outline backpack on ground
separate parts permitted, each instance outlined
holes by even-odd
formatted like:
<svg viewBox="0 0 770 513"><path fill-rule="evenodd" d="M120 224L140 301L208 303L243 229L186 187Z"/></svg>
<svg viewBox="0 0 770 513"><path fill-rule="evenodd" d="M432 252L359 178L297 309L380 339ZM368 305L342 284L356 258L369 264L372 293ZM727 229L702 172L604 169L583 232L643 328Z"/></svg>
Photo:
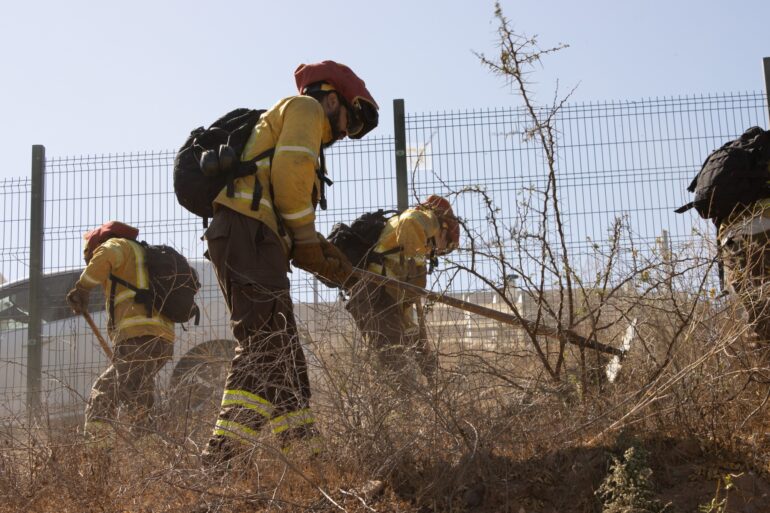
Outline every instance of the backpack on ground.
<svg viewBox="0 0 770 513"><path fill-rule="evenodd" d="M186 322L194 317L196 326L199 322L200 312L195 300L195 296L201 287L197 272L190 265L186 258L170 246L162 245L150 245L145 242L135 242L144 248L149 287L143 290L111 273L112 286L110 292L109 313L110 323L113 324L114 314L114 303L116 282L135 292L134 302L145 305L147 312L147 316L151 317L154 309L175 323L182 323Z"/></svg>
<svg viewBox="0 0 770 513"><path fill-rule="evenodd" d="M380 209L374 212L365 213L356 219L349 225L342 223L336 223L326 239L336 246L356 268L365 268L367 264L372 262L381 263L384 255L399 251L401 248L395 248L385 253L376 253L374 249L387 222L393 215L397 215L398 211Z"/></svg>
<svg viewBox="0 0 770 513"><path fill-rule="evenodd" d="M770 197L770 169L770 132L757 127L747 129L738 139L728 142L708 156L700 170L686 190L695 194L693 201L674 211L680 214L694 207L702 218L711 219L718 226L739 206L747 206L761 198Z"/></svg>
<svg viewBox="0 0 770 513"><path fill-rule="evenodd" d="M225 186L229 197L234 195L233 179L255 173L255 162L273 154L273 148L246 162L241 162L241 155L251 133L264 111L241 108L229 112L215 121L209 128L199 127L192 131L174 158L173 179L174 191L179 203L190 212L203 218L205 227L208 218L213 217L213 201ZM252 205L252 210L258 208L261 191L255 190L256 205ZM259 181L256 181L255 189L259 187Z"/></svg>

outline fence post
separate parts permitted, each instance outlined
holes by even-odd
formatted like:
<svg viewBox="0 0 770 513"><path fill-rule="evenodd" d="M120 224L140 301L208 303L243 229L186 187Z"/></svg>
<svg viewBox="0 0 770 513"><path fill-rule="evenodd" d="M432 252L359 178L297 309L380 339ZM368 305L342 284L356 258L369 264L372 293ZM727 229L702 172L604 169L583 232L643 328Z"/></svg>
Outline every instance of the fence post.
<svg viewBox="0 0 770 513"><path fill-rule="evenodd" d="M394 126L395 148L396 174L397 196L397 209L404 210L408 208L408 185L407 166L406 143L405 114L404 99L393 99Z"/></svg>
<svg viewBox="0 0 770 513"><path fill-rule="evenodd" d="M44 221L45 165L45 147L41 145L33 145L32 150L30 225L29 256L29 314L27 356L27 407L31 414L40 407L41 378L42 372L41 345L42 324L41 309L43 266Z"/></svg>
<svg viewBox="0 0 770 513"><path fill-rule="evenodd" d="M768 124L767 126L770 130L770 57L764 57L763 60L766 99L768 108Z"/></svg>

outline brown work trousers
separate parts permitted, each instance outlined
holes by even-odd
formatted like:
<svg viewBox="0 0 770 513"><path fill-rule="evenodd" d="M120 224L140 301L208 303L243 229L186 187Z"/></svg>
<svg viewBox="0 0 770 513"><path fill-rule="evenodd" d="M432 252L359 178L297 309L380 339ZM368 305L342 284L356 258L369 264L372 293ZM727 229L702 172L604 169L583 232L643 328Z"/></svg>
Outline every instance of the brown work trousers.
<svg viewBox="0 0 770 513"><path fill-rule="evenodd" d="M345 306L352 316L364 340L370 348L376 351L379 362L386 369L397 373L399 380L402 384L409 384L409 370L416 363L423 374L427 377L433 376L437 365L436 355L429 347L427 339L421 337L418 329L406 321L402 304L390 295L384 286L371 283L358 282L350 291L350 297Z"/></svg>
<svg viewBox="0 0 770 513"><path fill-rule="evenodd" d="M753 215L725 230L721 242L721 256L724 269L725 284L740 300L747 313L752 328L762 345L770 345L770 218L764 217L759 210Z"/></svg>
<svg viewBox="0 0 770 513"><path fill-rule="evenodd" d="M207 255L214 267L231 316L231 328L238 343L225 384L225 391L242 391L256 395L269 402L273 418L308 408L311 395L305 356L298 337L289 289L288 262L281 242L273 231L263 223L220 206L205 234L208 246ZM262 412L236 404L222 405L217 424L235 423L257 432L271 419ZM206 448L206 454L228 452L224 437L215 433ZM292 437L291 433L283 433L284 437Z"/></svg>
<svg viewBox="0 0 770 513"><path fill-rule="evenodd" d="M159 337L149 336L141 336L117 342L114 348L114 355L112 363L99 377L93 385L85 412L86 426L90 422L108 421L114 418L119 405L130 407L129 416L129 424L141 424L146 422L154 404L155 398L155 378L160 369L173 357L173 343Z"/></svg>

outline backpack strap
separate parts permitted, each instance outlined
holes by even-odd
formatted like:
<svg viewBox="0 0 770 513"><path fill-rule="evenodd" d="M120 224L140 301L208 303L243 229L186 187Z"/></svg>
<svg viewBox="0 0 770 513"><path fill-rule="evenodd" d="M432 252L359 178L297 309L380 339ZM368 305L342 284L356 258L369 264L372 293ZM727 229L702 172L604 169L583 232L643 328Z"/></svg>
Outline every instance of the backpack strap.
<svg viewBox="0 0 770 513"><path fill-rule="evenodd" d="M716 259L720 289L724 294L725 290L724 271L724 266L722 258L723 254L722 244L718 237L717 239L716 250Z"/></svg>
<svg viewBox="0 0 770 513"><path fill-rule="evenodd" d="M113 331L115 329L114 318L115 317L114 310L114 303L117 283L111 280L111 283L109 299L108 320L108 324L109 330ZM112 274L109 276L112 278Z"/></svg>
<svg viewBox="0 0 770 513"><path fill-rule="evenodd" d="M319 203L322 210L327 210L327 203L325 195L325 184L331 186L334 182L326 176L325 157L323 151L323 146L319 151L321 163L320 167L316 172L321 184ZM251 210L258 210L260 200L262 193L262 187L258 179L255 176L255 183L252 198ZM245 163L249 167L266 157L271 157L270 168L272 168L272 158L275 152L275 148L271 148ZM285 237L286 231L283 222L279 213L275 212L278 233L280 237ZM269 194L271 203L275 206L274 195L274 190L272 180L272 174L270 171L269 188Z"/></svg>
<svg viewBox="0 0 770 513"><path fill-rule="evenodd" d="M275 148L270 148L246 162L242 163L241 169L248 169L249 172L244 173L240 176L245 176L251 173L251 169L259 161L265 158L269 158L269 184L268 193L271 204L275 205L274 196L274 191L272 181L272 159L275 152ZM258 177L255 176L254 188L252 194L251 210L255 211L259 210L263 189ZM279 236L284 237L286 233L280 214L275 212L276 222Z"/></svg>
<svg viewBox="0 0 770 513"><path fill-rule="evenodd" d="M256 176L253 190L252 195L252 200L250 208L253 212L259 210L262 193L263 192L261 184L258 178Z"/></svg>
<svg viewBox="0 0 770 513"><path fill-rule="evenodd" d="M231 171L226 174L226 193L227 197L234 197L234 185L235 173Z"/></svg>
<svg viewBox="0 0 770 513"><path fill-rule="evenodd" d="M274 148L270 148L251 159L247 161L239 162L238 166L234 169L229 171L226 176L226 193L228 197L234 197L234 179L250 175L255 173L254 167L258 161L268 157L272 158L274 154ZM255 179L255 185L251 208L253 210L258 210L259 206L259 200L261 196L261 186L259 180Z"/></svg>
<svg viewBox="0 0 770 513"><path fill-rule="evenodd" d="M432 274L433 270L438 264L438 259L436 255L436 250L435 248L436 244L435 237L431 237L427 240L431 245L431 250L428 257L429 266L427 272L428 274Z"/></svg>
<svg viewBox="0 0 770 513"><path fill-rule="evenodd" d="M386 221L396 216L401 214L403 212L400 210L391 209L389 210L379 209L378 212L380 213L384 216L390 214L392 214L391 215L387 217Z"/></svg>
<svg viewBox="0 0 770 513"><path fill-rule="evenodd" d="M382 274L385 275L384 257L394 254L403 252L403 246L397 246L382 252L374 251L373 246L367 254L366 263L375 263L382 266ZM384 216L391 214L387 219L389 219L395 216L400 215L401 211L399 210L390 210L378 209L377 213ZM400 262L403 266L403 254L401 254Z"/></svg>
<svg viewBox="0 0 770 513"><path fill-rule="evenodd" d="M325 156L323 151L323 147L322 145L319 151L320 165L316 172L321 185L319 193L319 205L322 210L327 210L327 202L325 194L325 186L329 186L333 185L333 181L326 176L326 171Z"/></svg>
<svg viewBox="0 0 770 513"><path fill-rule="evenodd" d="M373 252L377 254L377 255L384 256L397 253L402 251L404 247L400 246L398 246L382 252Z"/></svg>
<svg viewBox="0 0 770 513"><path fill-rule="evenodd" d="M281 216L279 212L275 209L274 194L274 190L273 186L272 179L270 179L269 186L269 194L271 203L273 204L275 217L278 230L279 237L285 237L287 233L285 229L283 221Z"/></svg>
<svg viewBox="0 0 770 513"><path fill-rule="evenodd" d="M404 247L398 246L382 252L377 252L372 249L367 254L365 262L378 264L382 266L382 271L383 277L385 274L384 257L389 255L398 253L402 251Z"/></svg>
<svg viewBox="0 0 770 513"><path fill-rule="evenodd" d="M114 327L114 298L117 283L135 292L134 302L145 306L147 313L147 317L152 317L153 302L150 291L149 289L141 289L123 279L118 277L110 272L110 279L112 282L110 296L110 322L113 323L113 329Z"/></svg>
<svg viewBox="0 0 770 513"><path fill-rule="evenodd" d="M243 163L241 169L249 170L243 175L251 174L251 169L255 166L257 162L266 158L270 159L269 167L272 167L272 158L275 152L275 148L270 148L248 161ZM257 176L255 176L255 182L252 197L251 210L255 211L259 210L262 193L262 187Z"/></svg>
<svg viewBox="0 0 770 513"><path fill-rule="evenodd" d="M196 303L193 307L194 315L194 325L198 327L199 323L201 315L200 309Z"/></svg>

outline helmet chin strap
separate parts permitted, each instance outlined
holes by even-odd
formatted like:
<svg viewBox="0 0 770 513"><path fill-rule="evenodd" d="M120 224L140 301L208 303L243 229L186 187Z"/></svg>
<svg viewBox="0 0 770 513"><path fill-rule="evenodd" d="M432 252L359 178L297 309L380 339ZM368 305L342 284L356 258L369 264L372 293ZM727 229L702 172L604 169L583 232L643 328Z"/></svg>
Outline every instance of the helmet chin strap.
<svg viewBox="0 0 770 513"><path fill-rule="evenodd" d="M331 127L332 133L332 141L328 144L330 145L344 137L339 129L339 120L340 118L342 105L338 103L338 106L334 113L327 115Z"/></svg>

